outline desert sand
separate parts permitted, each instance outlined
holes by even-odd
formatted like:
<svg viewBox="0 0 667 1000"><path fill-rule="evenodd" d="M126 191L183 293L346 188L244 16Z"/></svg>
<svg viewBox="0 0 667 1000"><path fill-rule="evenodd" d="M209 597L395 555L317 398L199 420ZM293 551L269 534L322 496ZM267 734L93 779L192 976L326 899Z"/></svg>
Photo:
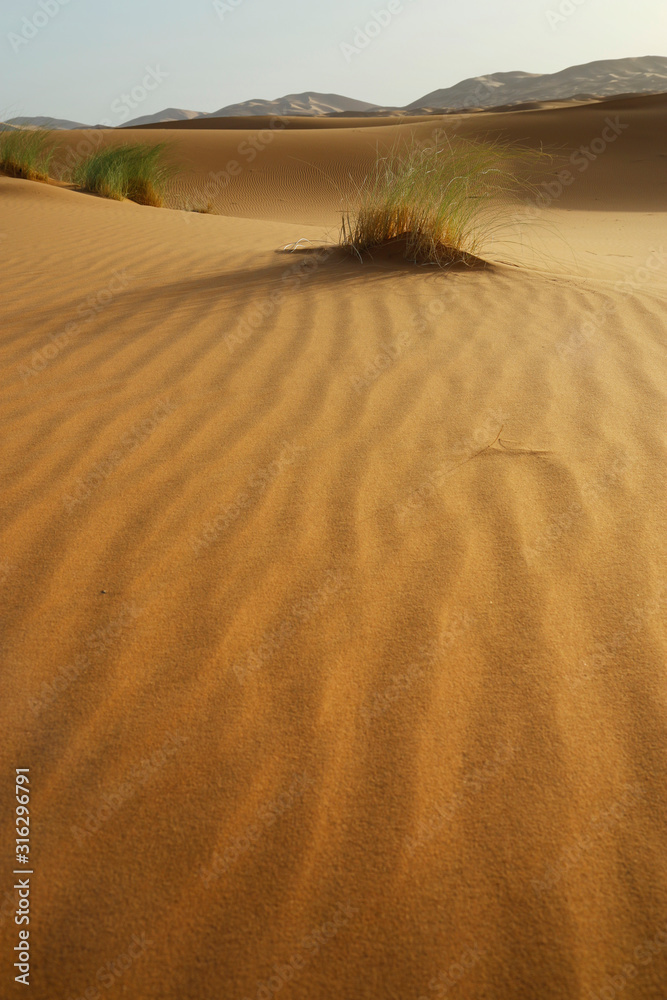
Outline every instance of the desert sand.
<svg viewBox="0 0 667 1000"><path fill-rule="evenodd" d="M268 130L252 162L238 149L269 122L134 131L132 138L168 139L184 171L178 194L195 204L231 159L243 170L211 193L215 215L109 202L56 185L0 178L2 449L0 592L3 603L0 756L8 785L17 766L31 768L34 871L31 896L34 1000L122 996L134 1000L435 1000L586 1000L611 997L663 1000L667 990L667 683L665 512L667 100L664 96L396 122L347 119ZM363 263L330 250L351 185L402 128L425 140L439 126L467 135L501 134L564 154L601 137L608 118L625 127L550 203L517 206L515 231L488 249L489 268L445 272L380 255ZM15 897L8 891L0 903L3 984L11 982ZM6 871L12 866L13 815L2 821ZM90 133L62 133L73 149ZM102 131L102 142L128 140Z"/></svg>

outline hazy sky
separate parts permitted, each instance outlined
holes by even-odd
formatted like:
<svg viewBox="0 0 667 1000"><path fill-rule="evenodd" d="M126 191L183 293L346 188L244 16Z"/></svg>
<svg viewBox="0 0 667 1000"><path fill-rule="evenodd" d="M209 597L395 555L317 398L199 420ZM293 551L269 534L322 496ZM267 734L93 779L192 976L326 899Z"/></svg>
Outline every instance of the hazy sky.
<svg viewBox="0 0 667 1000"><path fill-rule="evenodd" d="M405 105L440 87L447 87L465 78L500 71L551 72L597 59L666 54L667 4L661 0L393 0L208 0L2 0L0 11L0 118L42 114L94 123L104 120L119 125L125 113L118 110L120 96L142 86L148 71L153 70L146 96L127 117L153 113L169 106L206 111L251 98L273 98L305 91L336 93L383 105ZM342 50L341 44L354 45L356 28L372 20L375 11L386 24L368 32L375 35L361 51Z"/></svg>

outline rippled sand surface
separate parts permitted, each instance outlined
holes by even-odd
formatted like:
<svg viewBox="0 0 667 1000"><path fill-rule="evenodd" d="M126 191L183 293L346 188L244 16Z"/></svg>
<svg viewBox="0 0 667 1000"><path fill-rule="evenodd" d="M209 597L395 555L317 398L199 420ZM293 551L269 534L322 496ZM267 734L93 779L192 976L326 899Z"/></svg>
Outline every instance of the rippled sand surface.
<svg viewBox="0 0 667 1000"><path fill-rule="evenodd" d="M595 139L609 114L630 126L542 215L539 243L490 249L487 269L445 273L381 258L362 264L325 248L338 222L340 186L331 193L313 163L344 179L396 125L283 131L215 204L225 215L199 215L110 202L58 187L0 178L2 453L0 596L2 600L0 754L8 789L15 767L31 768L33 982L34 1000L125 996L134 1000L436 1000L591 1000L662 1000L667 993L667 637L666 510L667 288L665 98L484 116L484 127L570 149ZM190 156L193 199L239 144L237 133L173 129L174 142ZM11 983L14 900L11 891L0 902L3 983ZM9 872L14 817L7 811L2 826ZM469 115L459 128L480 131L482 116ZM280 250L298 239L313 241L296 254Z"/></svg>

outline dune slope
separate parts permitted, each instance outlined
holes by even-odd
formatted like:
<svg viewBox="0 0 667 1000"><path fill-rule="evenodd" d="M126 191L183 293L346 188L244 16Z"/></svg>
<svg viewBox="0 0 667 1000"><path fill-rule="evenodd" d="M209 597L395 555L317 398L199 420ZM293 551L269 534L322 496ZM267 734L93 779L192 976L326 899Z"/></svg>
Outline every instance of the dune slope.
<svg viewBox="0 0 667 1000"><path fill-rule="evenodd" d="M550 219L571 251L550 268L502 255L486 270L445 273L380 259L361 264L322 247L337 218L335 201L270 167L292 155L295 131L279 135L248 188L247 218L197 215L114 203L52 186L0 178L2 267L0 596L3 604L0 749L4 773L32 768L34 997L38 1000L115 994L142 1000L427 998L589 1000L615 980L622 997L661 1000L667 987L665 463L667 271L660 198L646 121L608 152L609 162L550 207ZM323 158L363 156L377 138L353 128L306 133ZM191 131L185 140L201 175L227 155L229 135ZM554 141L569 128L562 110L515 114L516 128ZM3 982L11 982L12 892L0 906ZM619 201L611 156L647 182ZM276 206L280 191L299 210L291 220ZM279 250L300 237L313 241L302 253ZM3 843L12 845L13 816L3 816Z"/></svg>

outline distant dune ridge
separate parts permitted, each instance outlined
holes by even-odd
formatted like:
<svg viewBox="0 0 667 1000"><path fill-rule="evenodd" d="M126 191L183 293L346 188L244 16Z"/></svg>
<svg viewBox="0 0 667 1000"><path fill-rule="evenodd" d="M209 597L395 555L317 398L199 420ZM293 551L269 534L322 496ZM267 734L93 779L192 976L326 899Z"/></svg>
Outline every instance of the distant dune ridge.
<svg viewBox="0 0 667 1000"><path fill-rule="evenodd" d="M468 79L450 88L435 91L406 106L409 111L430 107L463 109L475 106L486 108L529 101L545 101L573 99L579 96L609 97L621 94L657 92L667 91L667 58L658 56L598 61L568 68L555 74L532 74L521 72L500 73Z"/></svg>
<svg viewBox="0 0 667 1000"><path fill-rule="evenodd" d="M161 122L190 120L196 118L201 117L202 113L197 111L172 108L167 108L159 113L157 120ZM152 123L156 120L156 115L146 115L135 118L125 124L129 125L136 126Z"/></svg>
<svg viewBox="0 0 667 1000"><path fill-rule="evenodd" d="M85 128L91 127L81 123L73 121L45 116L18 116L0 124L0 128L10 126L19 127L23 126L35 128L66 130Z"/></svg>
<svg viewBox="0 0 667 1000"><path fill-rule="evenodd" d="M289 95L273 100L255 99L223 107L211 113L171 108L135 118L118 127L137 127L164 122L223 117L276 115L320 117L353 113L362 114L409 114L428 109L451 110L485 109L537 101L573 100L578 98L609 97L624 94L659 93L667 91L667 56L646 56L642 57L598 61L568 68L553 74L533 74L522 71L499 73L467 79L451 87L434 91L403 107L385 107L339 95L310 92ZM40 116L9 119L6 124L59 129L73 129L94 127L61 119Z"/></svg>
<svg viewBox="0 0 667 1000"><path fill-rule="evenodd" d="M317 116L346 111L374 111L378 106L369 103L333 94L304 93L288 95L274 101L254 100L224 107L210 114L209 117L223 117L239 115L313 115Z"/></svg>

